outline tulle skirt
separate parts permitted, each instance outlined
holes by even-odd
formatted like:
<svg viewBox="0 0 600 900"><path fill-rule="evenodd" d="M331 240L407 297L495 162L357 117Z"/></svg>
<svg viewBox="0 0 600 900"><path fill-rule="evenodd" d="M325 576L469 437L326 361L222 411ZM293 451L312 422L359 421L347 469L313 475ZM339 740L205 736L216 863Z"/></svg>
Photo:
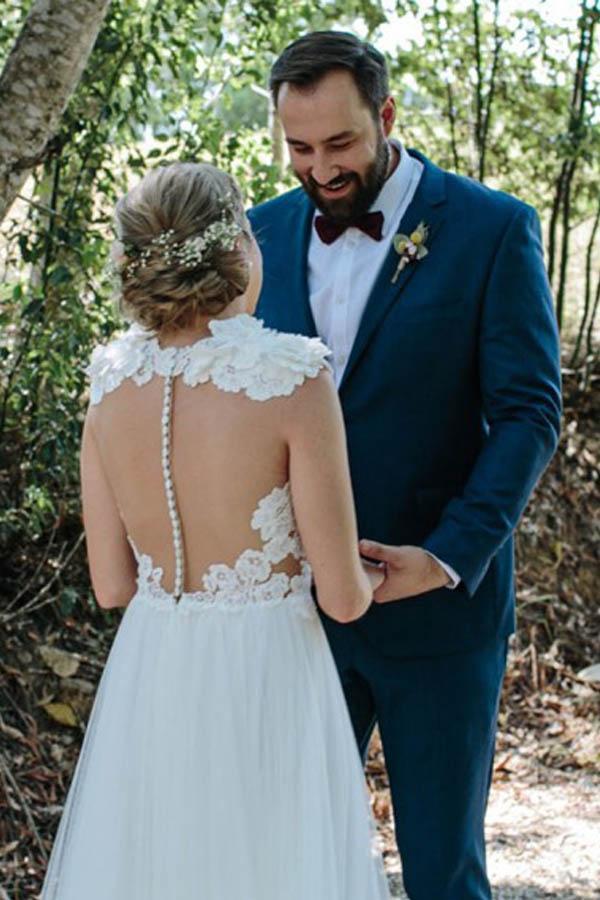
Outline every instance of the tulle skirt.
<svg viewBox="0 0 600 900"><path fill-rule="evenodd" d="M374 846L374 832L363 773L339 679L323 629L309 596L304 603L238 607L233 611L157 605L138 592L125 610L101 679L47 869L41 900L383 900L389 896L381 859Z"/></svg>

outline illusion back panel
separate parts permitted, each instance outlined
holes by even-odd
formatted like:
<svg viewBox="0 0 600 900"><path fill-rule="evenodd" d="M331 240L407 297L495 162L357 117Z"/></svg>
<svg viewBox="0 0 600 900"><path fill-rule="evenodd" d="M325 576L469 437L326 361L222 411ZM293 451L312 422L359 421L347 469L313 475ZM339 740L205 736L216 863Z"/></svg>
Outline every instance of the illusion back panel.
<svg viewBox="0 0 600 900"><path fill-rule="evenodd" d="M244 393L225 393L210 382L189 388L179 376L173 380L171 432L171 470L181 524L186 565L184 591L202 590L202 576L213 563L233 564L245 549L262 549L260 534L251 528L251 519L259 500L288 480L288 451L283 435L287 398L275 398L263 403L251 399ZM161 425L164 379L155 375L147 385L139 386L127 379L95 408L93 425L103 463L128 534L140 551L151 556L155 564L163 568L163 587L173 590L175 569L172 532L163 480L161 457ZM298 563L292 557L273 568L292 574L298 572Z"/></svg>

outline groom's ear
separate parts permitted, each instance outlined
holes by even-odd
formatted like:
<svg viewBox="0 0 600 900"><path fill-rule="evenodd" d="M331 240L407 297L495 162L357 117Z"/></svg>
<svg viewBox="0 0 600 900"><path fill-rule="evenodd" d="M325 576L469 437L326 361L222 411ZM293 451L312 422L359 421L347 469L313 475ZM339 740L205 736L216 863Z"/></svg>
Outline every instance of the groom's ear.
<svg viewBox="0 0 600 900"><path fill-rule="evenodd" d="M391 133L396 116L396 107L394 98L391 96L387 97L382 106L380 112L380 117L383 130L386 137Z"/></svg>

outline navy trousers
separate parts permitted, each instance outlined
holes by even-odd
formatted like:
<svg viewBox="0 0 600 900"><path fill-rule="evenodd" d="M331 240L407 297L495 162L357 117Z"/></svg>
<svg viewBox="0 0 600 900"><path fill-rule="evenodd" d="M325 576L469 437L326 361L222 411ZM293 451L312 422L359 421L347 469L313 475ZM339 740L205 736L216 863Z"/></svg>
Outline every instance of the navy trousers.
<svg viewBox="0 0 600 900"><path fill-rule="evenodd" d="M503 638L481 648L460 654L412 659L382 657L356 630L328 620L324 622L340 675L360 751L364 760L375 723L379 725L391 790L398 848L401 857L405 888L411 900L490 900L491 894L485 863L484 819L492 772L498 707L506 661L508 639Z"/></svg>

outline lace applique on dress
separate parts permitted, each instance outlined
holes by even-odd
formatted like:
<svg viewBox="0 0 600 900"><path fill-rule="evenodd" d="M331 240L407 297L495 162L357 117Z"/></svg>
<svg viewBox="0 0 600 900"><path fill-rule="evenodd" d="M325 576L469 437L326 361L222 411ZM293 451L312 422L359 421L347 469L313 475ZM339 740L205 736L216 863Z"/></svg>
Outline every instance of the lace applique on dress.
<svg viewBox="0 0 600 900"><path fill-rule="evenodd" d="M263 543L262 550L248 549L240 554L233 567L220 563L211 564L203 577L203 591L184 592L185 565L182 529L171 471L171 452L172 386L174 377L181 376L187 385L193 386L210 381L226 392L245 392L249 398L260 401L289 395L309 377L316 377L321 369L329 366L326 360L329 350L319 339L282 333L265 327L261 321L243 314L231 318L209 322L211 335L187 347L161 348L155 335L135 325L122 337L94 350L87 372L91 380L91 403L96 404L128 378L140 385L146 384L155 374L164 377L161 451L164 486L172 531L175 571L173 592L167 592L162 585L163 572L147 554L140 553L130 538L138 564L138 591L132 602L147 602L162 610L177 608L181 613L211 609L236 610L271 607L283 601L307 615L316 615L311 595L312 573L301 544L294 517L289 484L275 488L259 501L251 519L251 528L260 532ZM300 562L300 573L293 576L272 569L289 555Z"/></svg>
<svg viewBox="0 0 600 900"><path fill-rule="evenodd" d="M262 550L248 549L240 554L233 566L217 563L210 565L202 580L204 590L181 593L179 600L162 587L163 569L154 565L151 556L139 552L131 539L131 544L138 562L138 590L134 602L147 602L156 608L165 611L176 607L183 614L219 609L228 612L239 612L243 610L271 608L285 602L304 616L315 617L316 612L311 595L312 571L305 557L294 519L289 482L282 487L277 487L260 500L251 520L252 528L260 532L263 543ZM296 576L273 571L273 566L291 555L300 562L300 571Z"/></svg>
<svg viewBox="0 0 600 900"><path fill-rule="evenodd" d="M326 359L330 352L320 339L280 332L265 327L262 322L246 314L209 322L211 337L204 338L187 347L161 348L155 335L135 324L123 336L94 349L87 372L91 382L90 399L92 404L98 404L105 394L114 390L128 377L140 386L147 383L153 375L181 375L186 385L193 386L211 381L222 390L235 393L243 391L252 399L262 401L281 396L288 396L309 377L315 377L323 367L330 367Z"/></svg>

